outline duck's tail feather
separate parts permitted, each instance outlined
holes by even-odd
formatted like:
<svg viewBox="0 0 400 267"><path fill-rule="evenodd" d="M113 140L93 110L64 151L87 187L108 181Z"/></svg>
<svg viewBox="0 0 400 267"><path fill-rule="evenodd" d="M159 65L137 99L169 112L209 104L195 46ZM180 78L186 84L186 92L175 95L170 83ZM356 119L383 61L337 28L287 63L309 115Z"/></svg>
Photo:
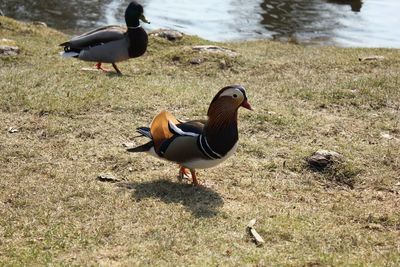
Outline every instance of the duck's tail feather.
<svg viewBox="0 0 400 267"><path fill-rule="evenodd" d="M70 42L69 41L59 44L59 46L69 46L70 44Z"/></svg>
<svg viewBox="0 0 400 267"><path fill-rule="evenodd" d="M146 152L150 150L154 145L153 141L151 141L147 143L139 146L137 147L129 148L125 149L129 152L134 152L132 153L139 152Z"/></svg>
<svg viewBox="0 0 400 267"><path fill-rule="evenodd" d="M149 127L140 127L136 129L137 132L142 135L149 138L150 139L152 139L152 135Z"/></svg>

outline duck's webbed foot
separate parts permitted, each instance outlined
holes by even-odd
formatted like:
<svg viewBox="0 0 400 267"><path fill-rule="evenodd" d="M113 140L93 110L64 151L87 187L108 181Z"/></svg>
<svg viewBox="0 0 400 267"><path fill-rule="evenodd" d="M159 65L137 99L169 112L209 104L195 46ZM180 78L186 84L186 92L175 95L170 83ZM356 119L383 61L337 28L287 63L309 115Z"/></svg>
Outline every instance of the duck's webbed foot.
<svg viewBox="0 0 400 267"><path fill-rule="evenodd" d="M107 69L106 69L101 66L103 64L100 62L98 62L95 66L96 69L101 70L105 72L109 72L111 70Z"/></svg>
<svg viewBox="0 0 400 267"><path fill-rule="evenodd" d="M198 182L195 171L194 169L190 169L190 171L192 178L192 184L195 186L203 186Z"/></svg>
<svg viewBox="0 0 400 267"><path fill-rule="evenodd" d="M180 166L179 172L178 176L179 180L188 179L190 178L190 174L186 168L182 166Z"/></svg>

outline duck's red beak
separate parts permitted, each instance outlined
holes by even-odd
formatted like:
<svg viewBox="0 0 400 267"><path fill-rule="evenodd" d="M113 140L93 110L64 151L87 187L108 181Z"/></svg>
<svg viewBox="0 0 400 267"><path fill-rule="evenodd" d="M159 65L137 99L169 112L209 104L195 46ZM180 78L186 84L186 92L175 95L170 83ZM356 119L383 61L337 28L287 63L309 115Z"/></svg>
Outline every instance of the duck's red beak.
<svg viewBox="0 0 400 267"><path fill-rule="evenodd" d="M253 110L253 109L247 100L246 98L242 103L241 106L249 110Z"/></svg>

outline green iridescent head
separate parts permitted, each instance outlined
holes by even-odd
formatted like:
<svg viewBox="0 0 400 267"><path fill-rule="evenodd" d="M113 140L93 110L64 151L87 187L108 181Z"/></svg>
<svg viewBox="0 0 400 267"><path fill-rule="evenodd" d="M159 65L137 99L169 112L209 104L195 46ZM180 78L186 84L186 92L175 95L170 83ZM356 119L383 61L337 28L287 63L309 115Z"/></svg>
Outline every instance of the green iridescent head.
<svg viewBox="0 0 400 267"><path fill-rule="evenodd" d="M128 6L125 12L125 20L128 27L134 27L139 25L139 20L141 20L146 23L150 23L145 17L143 13L144 11L142 6L136 2L134 1L132 1Z"/></svg>

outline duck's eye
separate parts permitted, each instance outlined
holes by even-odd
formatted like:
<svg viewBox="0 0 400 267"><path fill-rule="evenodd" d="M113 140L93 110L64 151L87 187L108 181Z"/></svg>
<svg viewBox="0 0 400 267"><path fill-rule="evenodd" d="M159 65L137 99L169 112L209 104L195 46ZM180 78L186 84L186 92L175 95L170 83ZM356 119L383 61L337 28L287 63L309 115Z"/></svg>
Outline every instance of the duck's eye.
<svg viewBox="0 0 400 267"><path fill-rule="evenodd" d="M233 98L237 98L237 94L233 94Z"/></svg>

